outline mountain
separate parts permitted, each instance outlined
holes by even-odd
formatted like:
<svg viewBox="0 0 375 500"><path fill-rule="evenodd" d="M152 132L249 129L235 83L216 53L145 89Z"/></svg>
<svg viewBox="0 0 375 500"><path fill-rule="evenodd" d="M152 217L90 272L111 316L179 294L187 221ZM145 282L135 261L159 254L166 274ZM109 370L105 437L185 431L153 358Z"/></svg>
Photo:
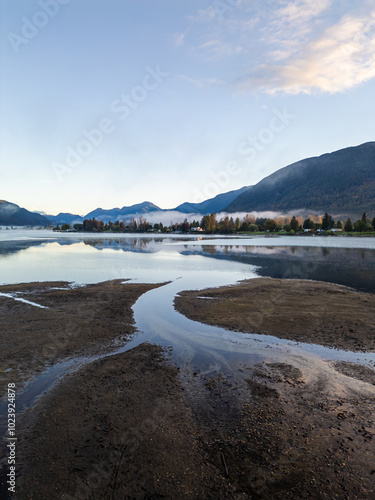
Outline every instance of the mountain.
<svg viewBox="0 0 375 500"><path fill-rule="evenodd" d="M186 202L176 207L173 211L178 211L182 213L196 213L204 215L213 213L217 213L223 211L227 205L228 205L240 195L249 189L249 185L236 190L234 190L226 193L220 194L215 197L200 203L192 203Z"/></svg>
<svg viewBox="0 0 375 500"><path fill-rule="evenodd" d="M63 223L69 224L82 223L84 219L80 216L75 214L67 213L59 213L59 214L55 216L51 215L47 215L45 216L55 224L65 224Z"/></svg>
<svg viewBox="0 0 375 500"><path fill-rule="evenodd" d="M152 203L147 201L142 203L129 206L125 206L121 208L107 209L98 208L87 214L83 219L90 219L94 218L99 219L105 221L111 220L113 221L120 220L123 218L135 215L140 215L156 211L160 211L161 209Z"/></svg>
<svg viewBox="0 0 375 500"><path fill-rule="evenodd" d="M326 211L335 214L341 214L358 217L365 211L372 215L375 209L375 142L370 142L357 146L344 149L317 157L305 159L285 167L275 172L241 194L225 208L229 212L275 211L286 213L303 209L322 213Z"/></svg>
<svg viewBox="0 0 375 500"><path fill-rule="evenodd" d="M0 199L0 225L11 226L45 226L50 224L49 219L39 214L31 212L12 203Z"/></svg>
<svg viewBox="0 0 375 500"><path fill-rule="evenodd" d="M150 202L145 202L129 206L125 206L121 208L106 209L98 208L92 211L83 217L83 219L90 219L94 218L102 220L105 222L119 220L133 216L146 215L152 212L177 212L185 214L192 213L196 213L204 215L215 212L220 212L239 195L248 189L248 187L243 187L243 188L218 195L213 198L200 203L192 203L186 202L173 209L167 210L162 209ZM66 214L58 214L62 216Z"/></svg>

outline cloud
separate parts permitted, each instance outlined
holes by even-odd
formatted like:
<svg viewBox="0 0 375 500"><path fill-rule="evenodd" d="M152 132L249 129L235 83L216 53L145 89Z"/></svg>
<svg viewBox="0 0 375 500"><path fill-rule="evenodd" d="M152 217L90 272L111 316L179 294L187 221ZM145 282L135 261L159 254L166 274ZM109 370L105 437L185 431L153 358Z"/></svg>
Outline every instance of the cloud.
<svg viewBox="0 0 375 500"><path fill-rule="evenodd" d="M185 38L186 34L184 33L176 33L174 36L174 45L177 47L179 47L183 45L185 41Z"/></svg>
<svg viewBox="0 0 375 500"><path fill-rule="evenodd" d="M199 88L216 87L224 84L224 82L216 78L194 78L184 75L179 75L178 74L177 79L190 83L196 87Z"/></svg>
<svg viewBox="0 0 375 500"><path fill-rule="evenodd" d="M291 24L295 27L296 23L305 23L320 15L329 8L330 8L333 2L332 0L294 0L287 3L275 11L275 16L280 24Z"/></svg>
<svg viewBox="0 0 375 500"><path fill-rule="evenodd" d="M178 42L182 48L195 58L203 60L212 66L213 75L236 90L262 92L269 94L284 93L288 94L337 93L353 88L375 77L375 0L364 0L354 3L331 0L251 0L234 1L220 0L212 3L209 7L189 17L186 34ZM192 83L202 87L208 83L194 82L195 78L190 77ZM226 5L228 9L218 9Z"/></svg>
<svg viewBox="0 0 375 500"><path fill-rule="evenodd" d="M334 93L350 89L375 77L375 9L370 14L360 16L344 15L339 22L325 29L321 35L301 46L298 52L283 51L283 49L270 54L272 60L250 70L249 74L238 83L239 88L243 90L256 89L272 94L283 92L290 94L305 93L310 94L317 91ZM279 60L280 64L274 64Z"/></svg>
<svg viewBox="0 0 375 500"><path fill-rule="evenodd" d="M195 48L195 52L204 59L209 60L218 60L227 57L239 54L245 49L239 44L228 42L222 41L217 38L215 39L209 39L205 41L199 45Z"/></svg>
<svg viewBox="0 0 375 500"><path fill-rule="evenodd" d="M241 54L245 49L242 41L246 42L246 38L254 29L258 23L260 18L255 13L257 9L260 9L262 4L260 0L253 0L250 2L247 0L214 0L211 5L204 9L199 9L195 14L188 17L188 29L189 35L184 38L185 48L189 51L190 55L208 61L218 61ZM248 7L251 3L251 9Z"/></svg>

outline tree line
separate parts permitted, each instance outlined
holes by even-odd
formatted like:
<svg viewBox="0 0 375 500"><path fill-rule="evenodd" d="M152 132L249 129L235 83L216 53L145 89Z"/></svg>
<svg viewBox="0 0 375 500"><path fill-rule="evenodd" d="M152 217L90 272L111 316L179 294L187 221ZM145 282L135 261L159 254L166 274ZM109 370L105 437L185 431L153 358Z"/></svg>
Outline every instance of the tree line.
<svg viewBox="0 0 375 500"><path fill-rule="evenodd" d="M340 220L335 221L327 212L322 216L310 216L304 219L300 216L287 217L281 216L274 219L255 217L248 213L243 219L226 216L218 220L215 213L203 216L200 221L195 220L190 222L186 219L181 223L166 225L162 223L151 224L142 216L131 218L127 223L125 220L105 223L101 220L91 219L85 219L82 223L74 224L72 228L69 224L57 225L53 230L58 231L67 231L72 230L80 232L89 232L100 233L104 232L123 233L142 233L151 232L176 233L203 232L209 234L226 234L256 232L281 232L291 234L308 231L310 232L340 230L347 232L370 232L375 231L375 217L371 220L364 212L361 218L353 223L349 217L345 223Z"/></svg>

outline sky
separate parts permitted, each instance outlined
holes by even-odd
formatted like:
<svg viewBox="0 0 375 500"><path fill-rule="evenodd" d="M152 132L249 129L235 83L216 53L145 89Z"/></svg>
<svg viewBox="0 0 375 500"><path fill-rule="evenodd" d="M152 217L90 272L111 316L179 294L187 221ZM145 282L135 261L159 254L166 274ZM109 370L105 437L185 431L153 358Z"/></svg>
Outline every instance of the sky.
<svg viewBox="0 0 375 500"><path fill-rule="evenodd" d="M199 202L223 192L254 184L280 168L297 161L374 140L375 92L375 1L293 0L178 0L1 0L0 127L0 198L31 210L54 214L68 212L84 215L97 207L108 208L127 206L148 200L164 209L173 208L186 201Z"/></svg>

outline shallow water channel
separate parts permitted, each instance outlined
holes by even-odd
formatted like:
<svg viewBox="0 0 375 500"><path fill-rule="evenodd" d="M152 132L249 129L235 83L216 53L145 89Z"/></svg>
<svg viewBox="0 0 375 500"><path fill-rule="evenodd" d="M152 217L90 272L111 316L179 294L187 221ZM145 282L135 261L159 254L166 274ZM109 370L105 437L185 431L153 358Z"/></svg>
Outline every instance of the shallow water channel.
<svg viewBox="0 0 375 500"><path fill-rule="evenodd" d="M293 246L285 239L190 239L122 237L102 239L47 236L44 240L38 233L38 239L1 241L0 272L4 269L5 258L7 272L0 275L2 283L13 283L19 281L67 280L81 284L125 277L138 282L170 282L141 296L133 307L135 324L139 332L127 343L119 346L109 354L63 360L29 381L17 397L19 411L32 406L38 397L50 389L56 381L69 372L99 358L124 352L144 342L149 342L171 347L171 359L179 366L182 374L197 372L207 375L221 373L229 375L238 367L265 361L286 362L292 358L301 365L316 367L329 360L343 360L375 366L375 353L355 353L284 340L269 336L235 332L189 320L174 309L173 300L180 291L232 284L239 280L263 276L316 279L335 282L373 292L375 272L375 239L357 241L350 239L340 242L338 238L292 238ZM31 261L34 265L30 270Z"/></svg>

